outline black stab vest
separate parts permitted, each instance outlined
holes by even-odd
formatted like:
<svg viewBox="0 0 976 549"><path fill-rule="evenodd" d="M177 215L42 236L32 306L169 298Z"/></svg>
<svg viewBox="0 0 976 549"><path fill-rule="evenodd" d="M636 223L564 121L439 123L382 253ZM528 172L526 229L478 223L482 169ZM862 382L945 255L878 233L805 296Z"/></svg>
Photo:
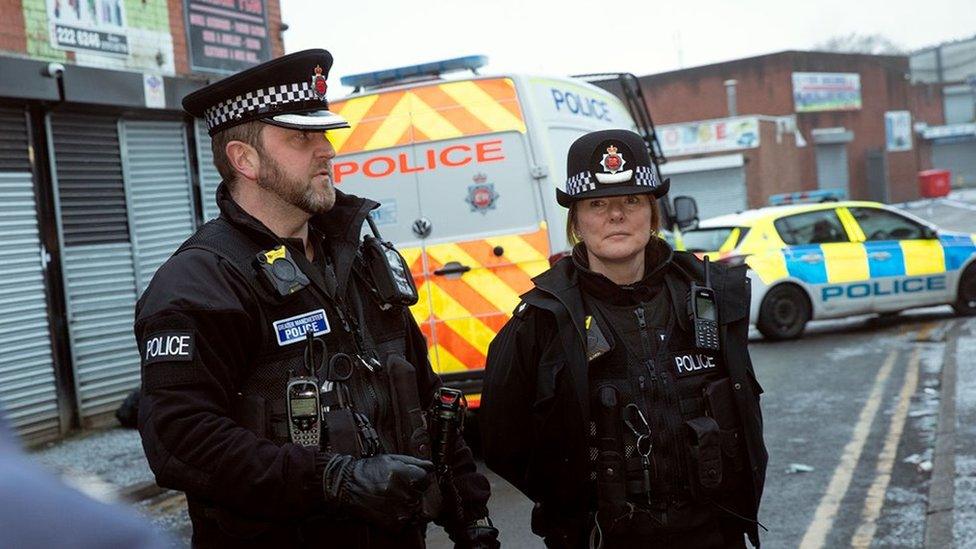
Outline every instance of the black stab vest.
<svg viewBox="0 0 976 549"><path fill-rule="evenodd" d="M276 322L324 309L330 332L317 337L325 342L328 354L343 352L352 355L373 353L381 366L372 370L357 362L349 386L354 408L368 417L379 435L383 453L411 453L408 448L399 448L389 379L385 366L390 355L405 355L406 337L400 308L394 307L384 310L368 294L365 283L354 269L349 283L364 291L346 291L350 298L338 295L331 267L319 262L312 264L303 257L292 257L311 282L305 287L286 296L282 296L265 283L254 261L257 254L267 250L251 240L240 230L221 217L206 224L178 250L201 249L215 254L230 263L250 288L258 307L252 320L260 329L260 348L249 362L238 367L235 391L238 396L231 414L237 422L257 435L281 445L289 441L285 393L290 374L309 375L305 363L306 340L280 344ZM320 382L324 381L323 370L317 368ZM361 336L358 340L353 331L358 325Z"/></svg>
<svg viewBox="0 0 976 549"><path fill-rule="evenodd" d="M632 403L638 406L649 424L652 443L650 465L650 499L645 491L641 459L636 446L637 436L626 426L619 430L619 448L625 461L627 501L640 508L651 510L662 527L686 525L696 522L698 517L683 515L699 513L706 500L720 501L735 489L742 475L744 449L740 443L741 423L733 406L730 380L720 352L705 351L695 348L693 335L675 321L675 315L683 313L685 304L672 305L669 291L663 286L649 301L633 305L613 305L583 293L585 310L613 342L611 350L589 362L589 382L592 414L603 413L597 401L597 388L608 383L618 390L621 408ZM596 459L599 417L590 422L590 458ZM596 468L591 472L591 480L597 480ZM631 421L640 431L643 426Z"/></svg>

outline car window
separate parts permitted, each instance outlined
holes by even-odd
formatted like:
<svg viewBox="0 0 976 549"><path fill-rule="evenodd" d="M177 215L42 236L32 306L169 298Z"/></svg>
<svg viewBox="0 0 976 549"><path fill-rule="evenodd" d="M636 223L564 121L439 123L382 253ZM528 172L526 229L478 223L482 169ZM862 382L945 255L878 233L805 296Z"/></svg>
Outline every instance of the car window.
<svg viewBox="0 0 976 549"><path fill-rule="evenodd" d="M850 211L859 224L868 241L891 240L924 239L926 231L923 226L905 217L890 211L877 208L851 207Z"/></svg>
<svg viewBox="0 0 976 549"><path fill-rule="evenodd" d="M826 209L787 216L775 221L774 226L784 242L789 245L817 244L821 243L848 242L849 238L834 209Z"/></svg>
<svg viewBox="0 0 976 549"><path fill-rule="evenodd" d="M683 237L686 250L693 252L711 252L719 250L728 239L735 227L717 227L713 228L700 228L684 232ZM748 229L743 227L740 230L738 238L734 245L738 244Z"/></svg>

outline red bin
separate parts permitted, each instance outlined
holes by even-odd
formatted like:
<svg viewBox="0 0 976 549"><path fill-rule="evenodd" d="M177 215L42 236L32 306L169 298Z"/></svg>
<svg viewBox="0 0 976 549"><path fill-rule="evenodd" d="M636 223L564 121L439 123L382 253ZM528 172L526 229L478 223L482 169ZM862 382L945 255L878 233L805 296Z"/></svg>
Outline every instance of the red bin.
<svg viewBox="0 0 976 549"><path fill-rule="evenodd" d="M925 198L934 198L947 196L950 192L951 171L943 169L932 169L919 172L918 179L920 195Z"/></svg>

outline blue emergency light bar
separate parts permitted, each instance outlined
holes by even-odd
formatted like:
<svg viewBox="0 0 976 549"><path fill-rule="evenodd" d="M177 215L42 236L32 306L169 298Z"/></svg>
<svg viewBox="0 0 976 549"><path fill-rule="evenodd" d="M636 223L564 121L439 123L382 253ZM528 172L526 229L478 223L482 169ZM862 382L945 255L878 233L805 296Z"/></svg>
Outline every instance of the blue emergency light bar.
<svg viewBox="0 0 976 549"><path fill-rule="evenodd" d="M787 205L792 204L803 204L839 201L847 199L847 193L845 189L841 188L827 189L777 194L769 196L769 202L771 206Z"/></svg>
<svg viewBox="0 0 976 549"><path fill-rule="evenodd" d="M476 71L487 64L488 60L487 56L481 55L475 55L427 63L353 75L343 76L340 80L341 84L359 89L389 84L409 80L414 80L424 77L436 77L446 73L467 70L477 73Z"/></svg>

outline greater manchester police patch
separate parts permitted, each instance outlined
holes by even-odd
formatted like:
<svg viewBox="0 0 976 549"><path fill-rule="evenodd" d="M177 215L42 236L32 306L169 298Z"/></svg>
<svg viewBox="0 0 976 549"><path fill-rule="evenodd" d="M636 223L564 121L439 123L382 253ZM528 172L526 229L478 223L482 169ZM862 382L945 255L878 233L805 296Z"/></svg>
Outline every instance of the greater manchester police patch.
<svg viewBox="0 0 976 549"><path fill-rule="evenodd" d="M307 333L311 331L313 335L317 336L329 333L331 329L326 315L324 309L319 309L277 321L273 323L279 347L299 342L304 340Z"/></svg>

